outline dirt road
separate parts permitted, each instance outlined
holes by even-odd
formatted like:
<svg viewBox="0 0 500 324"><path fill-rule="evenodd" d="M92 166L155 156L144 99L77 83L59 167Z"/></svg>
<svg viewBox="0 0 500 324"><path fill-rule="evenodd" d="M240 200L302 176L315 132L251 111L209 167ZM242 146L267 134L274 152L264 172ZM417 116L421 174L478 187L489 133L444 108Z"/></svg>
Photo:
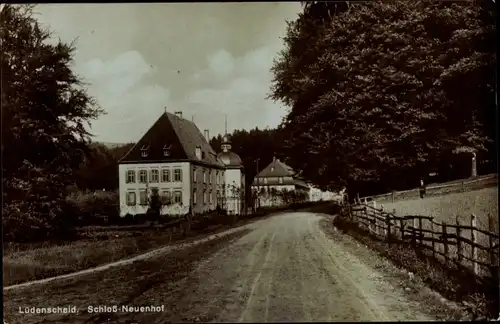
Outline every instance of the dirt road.
<svg viewBox="0 0 500 324"><path fill-rule="evenodd" d="M90 276L47 284L4 292L5 307L11 323L43 323L47 321L71 323L159 323L189 321L236 322L317 321L385 321L434 320L432 316L426 315L422 305L407 298L402 287L392 284L385 271L376 269L366 261L367 255L372 256L364 246L364 253L359 253L342 241L349 239L340 234L333 240L321 230L319 222L323 217L310 213L287 213L251 224L250 231L238 234L222 245L212 245L210 254L202 254L202 246L194 247L184 255L172 253L167 256L157 256L151 260L140 260L120 270L116 267ZM148 305L165 305L164 312L130 313L89 314L86 310L89 305L107 305L111 304L135 306ZM79 313L64 315L21 315L16 311L19 306L41 307L45 305L56 306L77 305ZM173 260L182 260L180 264L172 268Z"/></svg>
<svg viewBox="0 0 500 324"><path fill-rule="evenodd" d="M230 246L218 252L211 259L201 263L195 275L202 279L202 284L187 298L199 305L206 303L204 309L193 308L190 314L184 314L189 318L211 319L217 322L265 322L288 321L387 321L428 320L433 319L421 313L420 306L405 300L404 294L384 279L383 275L366 265L354 255L344 250L341 242L336 242L325 236L319 225L320 217L307 213L292 213L285 215L277 216L259 224L257 228Z"/></svg>

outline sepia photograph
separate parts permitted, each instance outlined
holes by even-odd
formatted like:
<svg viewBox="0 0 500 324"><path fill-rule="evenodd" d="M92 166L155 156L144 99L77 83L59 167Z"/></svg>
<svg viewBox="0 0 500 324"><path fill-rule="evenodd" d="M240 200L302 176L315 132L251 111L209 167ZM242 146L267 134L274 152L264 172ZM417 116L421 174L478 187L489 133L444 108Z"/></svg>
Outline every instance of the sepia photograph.
<svg viewBox="0 0 500 324"><path fill-rule="evenodd" d="M87 323L161 324L166 323L257 322L500 321L498 167L497 0L374 0L364 1L89 3L0 4L0 54L3 280L3 324Z"/></svg>

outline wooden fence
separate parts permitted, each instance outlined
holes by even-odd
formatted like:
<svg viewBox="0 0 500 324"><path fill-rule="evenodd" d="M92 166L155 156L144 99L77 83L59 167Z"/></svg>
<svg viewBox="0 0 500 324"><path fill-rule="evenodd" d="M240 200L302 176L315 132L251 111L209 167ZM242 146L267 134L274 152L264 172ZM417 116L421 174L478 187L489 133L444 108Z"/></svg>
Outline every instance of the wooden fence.
<svg viewBox="0 0 500 324"><path fill-rule="evenodd" d="M434 221L433 217L425 216L396 216L395 211L391 213L365 204L358 204L343 207L342 215L348 218L360 228L366 230L377 237L385 241L388 245L402 243L408 243L416 250L423 252L450 267L470 270L476 277L498 277L499 263L499 235L494 232L499 231L495 226L494 216L489 214L489 230L481 229L476 226L476 215L470 215L470 223L461 225L457 216L455 224L441 223Z"/></svg>

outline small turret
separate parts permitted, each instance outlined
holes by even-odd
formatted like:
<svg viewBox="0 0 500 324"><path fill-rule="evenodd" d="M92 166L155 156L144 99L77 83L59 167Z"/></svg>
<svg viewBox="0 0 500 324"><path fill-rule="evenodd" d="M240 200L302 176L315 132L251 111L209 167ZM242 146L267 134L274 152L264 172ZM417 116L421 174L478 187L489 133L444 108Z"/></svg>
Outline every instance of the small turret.
<svg viewBox="0 0 500 324"><path fill-rule="evenodd" d="M228 134L225 134L223 137L222 141L221 146L222 151L227 153L228 152L231 150L231 142Z"/></svg>

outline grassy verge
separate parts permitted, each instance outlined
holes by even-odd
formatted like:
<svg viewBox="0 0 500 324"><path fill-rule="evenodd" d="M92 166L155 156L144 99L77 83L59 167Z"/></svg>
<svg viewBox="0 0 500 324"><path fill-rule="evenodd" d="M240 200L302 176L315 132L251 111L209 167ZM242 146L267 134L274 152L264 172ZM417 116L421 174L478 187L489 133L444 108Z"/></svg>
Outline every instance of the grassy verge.
<svg viewBox="0 0 500 324"><path fill-rule="evenodd" d="M29 281L47 278L87 269L141 254L168 245L199 239L232 228L242 226L266 218L277 212L286 210L288 208L266 208L254 214L241 217L215 215L194 221L188 235L184 236L178 228L171 238L166 228L137 226L121 228L114 226L107 228L103 226L88 228L82 231L80 240L65 242L47 242L28 244L5 244L3 259L4 286L12 285Z"/></svg>
<svg viewBox="0 0 500 324"><path fill-rule="evenodd" d="M498 315L498 281L493 280L489 281L479 282L470 274L459 269L447 268L427 255L414 250L410 246L403 244L393 244L389 245L366 231L359 228L353 223L342 217L339 216L335 218L335 226L342 231L355 239L380 255L388 259L397 266L406 270L419 277L424 284L433 290L438 292L443 296L450 300L461 303L467 309L466 313L458 313L449 314L449 320L474 320L490 318L496 318Z"/></svg>
<svg viewBox="0 0 500 324"><path fill-rule="evenodd" d="M244 229L216 239L167 254L139 262L135 262L125 267L117 267L75 278L70 278L55 282L50 285L44 285L34 286L29 289L21 289L4 292L4 315L7 322L27 324L44 323L166 323L193 322L197 319L187 319L182 317L192 305L187 305L182 303L183 294L188 293L196 288L197 282L186 280L189 274L194 268L200 259L211 255L233 241L245 235L248 231ZM159 306L164 304L164 311L159 313L89 313L86 308L91 305L129 305L133 306L152 305ZM20 314L18 308L25 305L28 300L30 306L42 307L67 306L69 300L78 310L78 314Z"/></svg>

